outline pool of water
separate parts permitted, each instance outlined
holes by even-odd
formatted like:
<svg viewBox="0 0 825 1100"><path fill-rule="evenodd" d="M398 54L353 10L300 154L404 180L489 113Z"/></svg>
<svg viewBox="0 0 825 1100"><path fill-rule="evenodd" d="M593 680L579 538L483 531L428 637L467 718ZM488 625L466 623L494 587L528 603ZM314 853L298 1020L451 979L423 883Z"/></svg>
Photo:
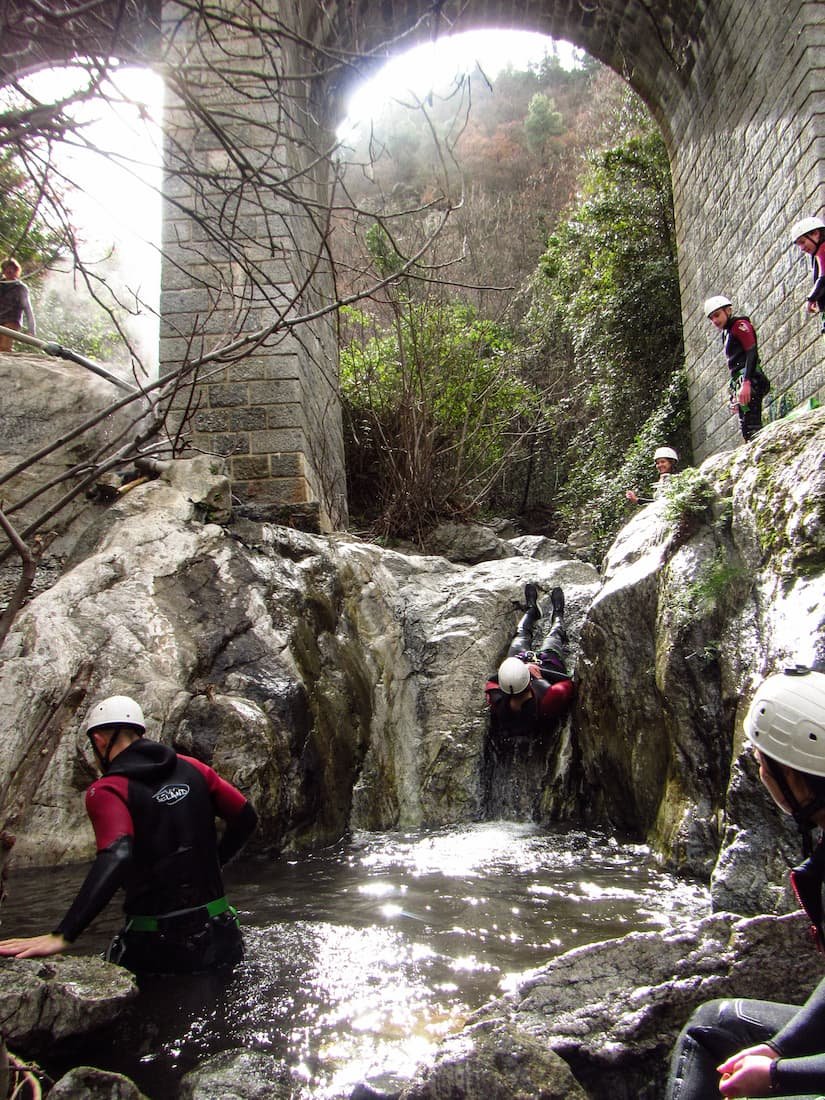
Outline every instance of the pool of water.
<svg viewBox="0 0 825 1100"><path fill-rule="evenodd" d="M200 977L149 982L119 1031L89 1047L57 1050L50 1068L55 1074L78 1060L128 1073L153 1100L174 1100L181 1075L211 1053L232 1048L263 1050L281 1059L302 1095L328 1100L348 1097L356 1082L383 1075L407 1076L475 1009L512 986L519 975L570 948L640 930L668 930L709 913L707 888L663 873L645 846L621 843L606 835L504 822L489 822L428 832L359 835L335 848L293 858L241 860L226 871L228 894L240 912L247 948L245 961L227 981ZM74 895L82 870L65 869L11 874L2 923L2 936L33 934L53 927ZM101 951L119 923L114 904L78 942L78 951Z"/></svg>

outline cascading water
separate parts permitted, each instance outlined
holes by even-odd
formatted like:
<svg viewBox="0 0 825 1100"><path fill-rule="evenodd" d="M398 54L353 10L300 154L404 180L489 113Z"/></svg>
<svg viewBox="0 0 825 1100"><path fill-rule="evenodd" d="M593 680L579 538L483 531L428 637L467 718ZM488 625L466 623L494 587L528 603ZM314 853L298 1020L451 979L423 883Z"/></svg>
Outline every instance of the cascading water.
<svg viewBox="0 0 825 1100"><path fill-rule="evenodd" d="M138 1003L108 1036L52 1051L47 1067L55 1074L80 1063L115 1069L132 1077L152 1100L174 1100L182 1073L217 1051L244 1047L275 1054L296 1086L296 1095L330 1100L349 1096L355 1084L366 1079L408 1076L468 1014L509 987L521 973L570 948L639 930L667 929L707 914L710 905L705 888L661 872L647 848L597 834L496 821L429 832L361 835L331 850L271 861L245 860L227 869L228 894L240 911L247 947L245 963L226 981L209 977L154 979L146 984ZM12 874L3 915L3 935L29 934L52 927L73 895L83 872L74 868ZM114 905L78 943L79 951L100 951L119 924Z"/></svg>

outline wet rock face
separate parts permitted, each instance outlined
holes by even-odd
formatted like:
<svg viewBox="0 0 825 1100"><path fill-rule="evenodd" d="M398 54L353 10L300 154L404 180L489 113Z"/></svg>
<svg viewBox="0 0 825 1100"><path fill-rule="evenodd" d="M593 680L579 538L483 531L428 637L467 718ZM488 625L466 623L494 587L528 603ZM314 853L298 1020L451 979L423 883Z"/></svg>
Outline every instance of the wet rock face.
<svg viewBox="0 0 825 1100"><path fill-rule="evenodd" d="M764 675L796 662L811 664L825 655L825 414L815 412L795 421L770 424L752 444L718 456L674 479L668 498L639 511L619 534L604 563L603 584L583 625L575 726L581 755L581 785L592 816L651 841L674 866L706 878L712 873L715 907L746 913L785 911L790 901L780 866L793 861L800 848L793 828L777 813L759 783L749 750L743 748L742 722L755 686Z"/></svg>
<svg viewBox="0 0 825 1100"><path fill-rule="evenodd" d="M4 1037L11 1047L34 1054L52 1042L69 1037L88 1034L108 1024L138 994L133 975L121 968L97 958L65 956L44 959L4 959L0 965L0 1016Z"/></svg>
<svg viewBox="0 0 825 1100"><path fill-rule="evenodd" d="M149 1100L131 1080L121 1075L97 1069L93 1067L76 1067L59 1079L47 1094L53 1100L114 1100Z"/></svg>
<svg viewBox="0 0 825 1100"><path fill-rule="evenodd" d="M194 1070L184 1075L179 1092L179 1100L225 1100L230 1097L240 1100L296 1100L301 1095L296 1084L280 1061L273 1056L261 1052L242 1050L230 1050L207 1059Z"/></svg>
<svg viewBox="0 0 825 1100"><path fill-rule="evenodd" d="M92 701L113 693L138 697L147 717L149 735L206 760L251 797L262 819L257 844L271 848L297 848L336 841L350 828L384 829L479 819L486 799L484 681L504 655L519 615L525 582L535 580L544 594L560 583L568 596L567 621L574 646L581 618L599 584L596 571L543 538L513 539L506 560L465 566L431 556L404 555L342 536L323 538L247 520L223 527L205 520L200 501L213 500L226 479L205 460L181 462L119 499L85 532L67 575L23 609L6 644L0 678L0 774L9 778L3 797L18 838L15 859L46 864L91 856L91 832L84 818L81 793L94 774L81 722ZM558 771L547 757L540 772L558 785ZM545 796L540 782L534 802Z"/></svg>

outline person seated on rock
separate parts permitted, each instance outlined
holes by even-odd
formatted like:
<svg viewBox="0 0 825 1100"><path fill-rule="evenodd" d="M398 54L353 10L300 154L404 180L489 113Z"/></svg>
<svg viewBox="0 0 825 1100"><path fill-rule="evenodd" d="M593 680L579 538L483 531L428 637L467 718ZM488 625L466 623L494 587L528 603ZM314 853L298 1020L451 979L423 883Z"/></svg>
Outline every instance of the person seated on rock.
<svg viewBox="0 0 825 1100"><path fill-rule="evenodd" d="M672 447L658 447L654 453L654 464L659 474L659 478L652 490L652 496L641 497L633 490L626 490L626 498L632 503L642 505L651 503L662 496L670 476L677 472L678 454Z"/></svg>
<svg viewBox="0 0 825 1100"><path fill-rule="evenodd" d="M99 914L122 885L125 891L125 926L112 943L107 958L137 973L187 973L233 965L243 957L243 943L236 915L226 899L220 869L246 842L257 825L257 814L244 795L205 764L146 738L142 708L128 696L111 696L91 708L85 727L103 776L86 791L86 809L96 834L97 856L75 900L54 931L45 935L0 941L0 955L22 958L50 956L64 951ZM227 823L219 842L216 831L215 816Z"/></svg>
<svg viewBox="0 0 825 1100"><path fill-rule="evenodd" d="M825 978L802 1006L750 1000L725 999L708 1002L696 1010L681 1033L673 1053L666 1100L706 1100L714 1096L733 1097L791 1096L801 1100L815 1100L825 1092ZM810 831L825 825L825 673L797 666L765 679L757 690L745 719L745 732L756 753L761 781L781 810L794 816L810 851ZM819 950L825 950L822 891L825 874L825 841L820 837L817 849L790 874L796 896L812 920L812 932Z"/></svg>
<svg viewBox="0 0 825 1100"><path fill-rule="evenodd" d="M500 737L533 736L551 728L570 706L574 691L572 679L566 668L564 659L567 647L567 636L564 624L564 594L560 587L553 588L551 595L552 612L549 626L537 650L533 650L533 638L536 625L542 616L538 603L538 586L530 582L525 587L526 606L508 650L508 655L485 685L486 699L490 715L491 731Z"/></svg>

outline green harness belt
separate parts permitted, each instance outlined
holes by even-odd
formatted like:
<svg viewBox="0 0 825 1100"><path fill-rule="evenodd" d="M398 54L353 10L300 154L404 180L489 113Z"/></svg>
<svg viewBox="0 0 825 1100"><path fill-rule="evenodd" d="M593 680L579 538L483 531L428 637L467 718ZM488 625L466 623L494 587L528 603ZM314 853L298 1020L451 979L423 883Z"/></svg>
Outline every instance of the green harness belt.
<svg viewBox="0 0 825 1100"><path fill-rule="evenodd" d="M205 918L211 918L228 911L235 917L237 913L225 896L200 906L179 910L155 916L127 915L127 921L125 931L150 932L158 932L163 924L174 923L176 918L188 917L202 912Z"/></svg>

